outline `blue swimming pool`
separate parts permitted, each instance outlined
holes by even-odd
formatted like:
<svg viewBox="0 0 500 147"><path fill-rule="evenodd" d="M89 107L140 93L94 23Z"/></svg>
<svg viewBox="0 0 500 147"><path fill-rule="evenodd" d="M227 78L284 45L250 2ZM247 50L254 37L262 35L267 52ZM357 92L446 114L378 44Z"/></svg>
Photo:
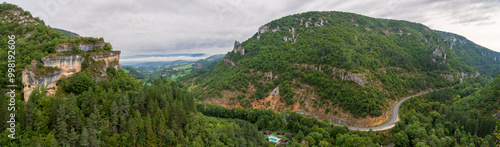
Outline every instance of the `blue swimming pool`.
<svg viewBox="0 0 500 147"><path fill-rule="evenodd" d="M271 136L269 137L269 141L277 142L279 139Z"/></svg>

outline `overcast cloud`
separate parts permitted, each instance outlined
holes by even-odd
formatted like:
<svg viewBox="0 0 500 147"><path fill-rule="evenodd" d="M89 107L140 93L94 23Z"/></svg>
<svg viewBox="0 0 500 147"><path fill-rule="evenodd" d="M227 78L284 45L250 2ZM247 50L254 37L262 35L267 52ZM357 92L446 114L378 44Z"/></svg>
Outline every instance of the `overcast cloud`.
<svg viewBox="0 0 500 147"><path fill-rule="evenodd" d="M244 41L258 31L258 27L272 20L293 14L309 11L340 11L356 13L372 17L405 20L421 23L433 29L451 32L464 36L478 44L496 51L500 51L500 0L455 0L451 1L441 0L361 0L354 1L318 0L216 0L41 0L37 1L29 0L8 0L7 2L15 4L19 6L44 20L46 24L52 27L68 30L84 36L101 37L112 44L115 50L122 50L122 56L130 56L140 54L163 54L196 53L217 54L226 53L231 50L235 40Z"/></svg>

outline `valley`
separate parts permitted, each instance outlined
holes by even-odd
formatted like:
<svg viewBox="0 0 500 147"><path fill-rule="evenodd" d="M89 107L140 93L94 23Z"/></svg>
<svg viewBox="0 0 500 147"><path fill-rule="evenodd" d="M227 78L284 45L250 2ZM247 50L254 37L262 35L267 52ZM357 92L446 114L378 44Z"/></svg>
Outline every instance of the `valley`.
<svg viewBox="0 0 500 147"><path fill-rule="evenodd" d="M328 11L312 11L277 17L255 29L256 33L243 40L231 42L232 50L224 54L209 56L202 53L129 55L132 43L120 49L120 40L116 38L109 39L80 36L89 32L75 32L53 28L40 19L16 5L3 2L0 6L0 36L15 35L17 56L15 70L15 97L11 98L4 94L0 95L0 107L13 106L16 110L0 109L0 121L7 122L15 116L16 123L0 123L0 146L76 146L80 147L119 146L192 146L196 147L209 146L252 146L335 147L393 146L442 147L469 146L493 147L500 145L500 53L481 46L460 35L436 30L419 23L402 20L376 18L348 12ZM223 45L206 43L212 40L223 40L231 37L217 38L216 29L224 28L224 34L234 30L218 26L210 31L210 39L200 40L190 39L187 45L169 44L173 48L198 47L219 50ZM7 38L0 37L0 69L8 69ZM4 91L9 83L7 70L0 70L0 84ZM161 24L170 27L159 18L148 25ZM181 58L205 58L197 61L185 60L172 60ZM155 49L140 52L164 51L154 44ZM207 36L200 27L196 35ZM187 37L179 34L171 33L180 40ZM7 128L15 126L15 134ZM172 58L163 62L157 59ZM160 29L148 32L164 32ZM135 62L143 59L148 61Z"/></svg>

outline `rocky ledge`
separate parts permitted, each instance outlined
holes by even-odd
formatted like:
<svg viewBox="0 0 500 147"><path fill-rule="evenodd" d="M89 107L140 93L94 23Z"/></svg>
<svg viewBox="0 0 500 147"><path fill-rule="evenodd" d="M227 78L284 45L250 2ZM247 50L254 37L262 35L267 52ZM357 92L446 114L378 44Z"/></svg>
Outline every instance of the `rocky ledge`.
<svg viewBox="0 0 500 147"><path fill-rule="evenodd" d="M42 60L44 64L44 68L56 69L54 71L36 74L38 69L36 66L36 62L32 62L32 65L26 67L26 69L22 71L22 83L24 86L23 93L24 91L24 98L25 102L27 102L31 93L35 87L39 87L43 86L46 87L46 94L50 95L54 94L57 83L63 78L68 78L74 75L82 70L82 64L86 59L80 55L53 55L51 56L43 57ZM109 67L118 68L120 55L121 51L101 51L103 52L91 53L90 58L101 63L104 62L104 64L99 64L99 70L104 71Z"/></svg>

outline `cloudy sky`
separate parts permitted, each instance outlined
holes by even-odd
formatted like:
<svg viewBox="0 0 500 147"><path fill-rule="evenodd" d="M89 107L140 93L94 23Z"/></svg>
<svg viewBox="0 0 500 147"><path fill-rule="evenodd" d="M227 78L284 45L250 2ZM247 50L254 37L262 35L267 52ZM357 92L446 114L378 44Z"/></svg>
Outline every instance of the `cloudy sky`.
<svg viewBox="0 0 500 147"><path fill-rule="evenodd" d="M7 0L7 2L15 4L30 12L36 17L43 19L47 25L75 32L83 36L104 37L105 41L111 43L116 50L122 50L122 56L153 54L167 54L196 53L217 54L226 53L232 49L235 40L243 41L252 36L260 26L272 20L293 14L309 11L340 11L356 13L372 17L405 20L421 23L433 29L456 33L462 35L478 44L496 51L500 51L500 0L358 0L354 1L338 0L202 0L36 0ZM167 58L156 58L151 60L170 60Z"/></svg>

